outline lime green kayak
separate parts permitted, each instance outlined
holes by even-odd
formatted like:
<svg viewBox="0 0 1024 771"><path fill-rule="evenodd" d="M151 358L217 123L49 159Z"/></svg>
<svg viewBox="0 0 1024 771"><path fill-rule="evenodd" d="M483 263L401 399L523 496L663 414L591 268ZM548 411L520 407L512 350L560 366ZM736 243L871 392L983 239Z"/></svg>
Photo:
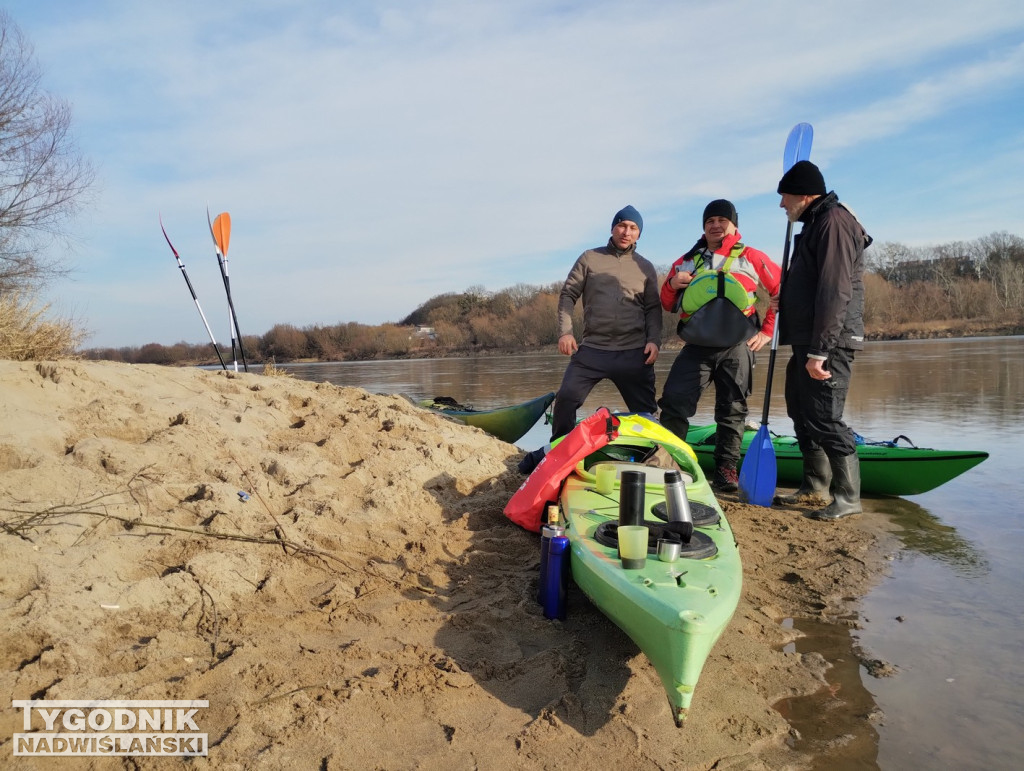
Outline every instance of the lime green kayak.
<svg viewBox="0 0 1024 771"><path fill-rule="evenodd" d="M901 436L891 442L867 442L857 446L861 475L861 493L871 495L904 496L927 492L949 481L984 461L989 456L988 452L968 450L938 450L913 446L907 439L909 446L899 445L897 440L906 438ZM775 451L778 486L799 486L802 476L802 456L795 437L773 435L772 442ZM695 452L702 468L710 474L714 469L713 455L716 425L690 427L686 439ZM756 430L746 430L740 452L744 454L756 434Z"/></svg>
<svg viewBox="0 0 1024 771"><path fill-rule="evenodd" d="M418 405L444 415L465 424L477 427L508 443L514 443L524 436L537 422L554 399L555 393L550 393L523 403L487 410L477 410L458 404L446 397L437 397L431 400L420 400Z"/></svg>
<svg viewBox="0 0 1024 771"><path fill-rule="evenodd" d="M580 462L561 488L560 505L570 543L571 577L593 603L634 641L651 662L663 683L677 727L684 725L704 662L737 608L742 584L742 566L733 533L692 452L678 438L655 423L639 416L621 416L618 438ZM655 531L664 523L664 471L674 469L682 472L696 527L688 547L693 553L674 562L660 562L653 542L644 568L624 570L615 546L602 541L601 536L617 526L619 511L619 481L608 495L597 492L595 467L601 463L615 465L618 478L625 469L645 472L645 522Z"/></svg>

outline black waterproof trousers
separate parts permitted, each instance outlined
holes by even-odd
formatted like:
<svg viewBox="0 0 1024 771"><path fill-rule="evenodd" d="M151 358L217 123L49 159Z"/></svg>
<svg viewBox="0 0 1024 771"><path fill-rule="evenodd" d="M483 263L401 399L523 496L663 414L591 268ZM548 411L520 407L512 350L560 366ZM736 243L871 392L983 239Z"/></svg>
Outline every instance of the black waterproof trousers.
<svg viewBox="0 0 1024 771"><path fill-rule="evenodd" d="M685 441L689 420L695 414L700 397L710 384L715 384L715 405L714 410L717 432L714 459L717 468L737 468L745 422L748 412L747 399L751 392L754 355L744 341L729 348L705 347L687 343L674 361L663 389L662 396L658 403L661 409L660 423Z"/></svg>
<svg viewBox="0 0 1024 771"><path fill-rule="evenodd" d="M830 379L821 381L812 379L806 370L808 347L794 345L792 356L787 364L785 394L788 415L792 420L800 449L804 453L820 448L831 458L838 458L856 453L855 433L843 422L843 413L851 379L855 351L847 348L834 348L823 367L833 375Z"/></svg>

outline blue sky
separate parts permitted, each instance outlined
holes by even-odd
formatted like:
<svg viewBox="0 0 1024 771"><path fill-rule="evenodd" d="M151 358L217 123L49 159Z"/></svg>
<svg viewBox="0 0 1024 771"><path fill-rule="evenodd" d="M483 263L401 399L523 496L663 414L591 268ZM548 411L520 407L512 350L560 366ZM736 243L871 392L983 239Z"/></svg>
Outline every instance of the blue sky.
<svg viewBox="0 0 1024 771"><path fill-rule="evenodd" d="M157 223L158 212L183 259L218 341L229 341L226 302L205 214L229 211L233 223L228 260L241 332L261 335L274 325L396 322L431 297L444 292L561 282L581 250L605 242L614 211L631 202L645 218L639 250L658 266L668 266L700 234L700 214L708 200L727 196L737 205L744 241L780 259L786 224L775 193L787 133L799 121L814 125L813 155L830 187L854 208L877 243L920 245L972 240L1000 230L1024 237L1024 5L1019 0L752 2L453 0L358 2L261 0L169 3L15 0L3 6L34 46L47 89L72 103L76 142L98 171L92 203L71 225L72 250L54 253L75 268L71 278L49 288L46 300L91 331L86 347L206 341L207 335Z"/></svg>

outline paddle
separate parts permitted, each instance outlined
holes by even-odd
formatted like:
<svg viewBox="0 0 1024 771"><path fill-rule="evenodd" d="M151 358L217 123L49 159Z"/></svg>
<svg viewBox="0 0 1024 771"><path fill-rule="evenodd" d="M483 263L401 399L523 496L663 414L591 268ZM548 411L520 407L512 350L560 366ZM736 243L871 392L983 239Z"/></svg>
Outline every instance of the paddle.
<svg viewBox="0 0 1024 771"><path fill-rule="evenodd" d="M207 209L208 222L215 246L219 265L225 289L230 312L229 319L231 334L232 354L235 358L236 337L238 347L242 360L244 371L249 372L240 333L238 329L237 317L233 303L230 286L227 257L231 226L230 215L226 212L219 214L211 223L209 209ZM237 371L237 358L234 362L235 371Z"/></svg>
<svg viewBox="0 0 1024 771"><path fill-rule="evenodd" d="M171 242L162 223L162 217L158 212L158 218L164 237L176 259L178 265L185 280L189 290L216 352L223 369L227 369L219 347L200 305L195 291L186 271L185 267L177 251Z"/></svg>
<svg viewBox="0 0 1024 771"><path fill-rule="evenodd" d="M775 452L768 426L768 417L774 367L777 353L779 329L779 311L776 311L775 324L771 343L761 424L744 457L739 476L739 498L753 504L766 507L772 504L776 486L777 474ZM809 159L814 130L809 123L799 123L790 131L784 151L783 174L799 161ZM787 217L787 227L781 268L780 289L788 268L793 226Z"/></svg>

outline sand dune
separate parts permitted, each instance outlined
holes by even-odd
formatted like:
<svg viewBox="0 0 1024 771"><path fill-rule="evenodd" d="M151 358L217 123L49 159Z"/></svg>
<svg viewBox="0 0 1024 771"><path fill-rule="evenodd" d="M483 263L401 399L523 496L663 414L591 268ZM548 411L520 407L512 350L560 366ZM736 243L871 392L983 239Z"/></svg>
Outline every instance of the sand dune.
<svg viewBox="0 0 1024 771"><path fill-rule="evenodd" d="M634 644L573 589L566 623L546 621L535 601L539 539L506 520L500 511L520 482L517 448L388 396L281 377L71 361L41 364L0 362L0 653L3 690L12 699L207 699L196 720L210 743L197 768L552 768L572 765L615 768L800 768L808 759L788 746L790 727L772 705L777 699L822 689L823 659L781 650L795 633L779 623L786 617L839 615L880 573L878 537L857 521L830 525L804 519L795 511L757 509L723 501L740 543L745 566L745 594L736 616L708 662L685 729L675 729L658 677ZM6 768L43 768L46 760L12 756L12 735L22 730L22 712L7 706L0 729L0 755ZM118 758L76 759L70 767L122 767ZM139 757L138 768L161 767L166 761Z"/></svg>

